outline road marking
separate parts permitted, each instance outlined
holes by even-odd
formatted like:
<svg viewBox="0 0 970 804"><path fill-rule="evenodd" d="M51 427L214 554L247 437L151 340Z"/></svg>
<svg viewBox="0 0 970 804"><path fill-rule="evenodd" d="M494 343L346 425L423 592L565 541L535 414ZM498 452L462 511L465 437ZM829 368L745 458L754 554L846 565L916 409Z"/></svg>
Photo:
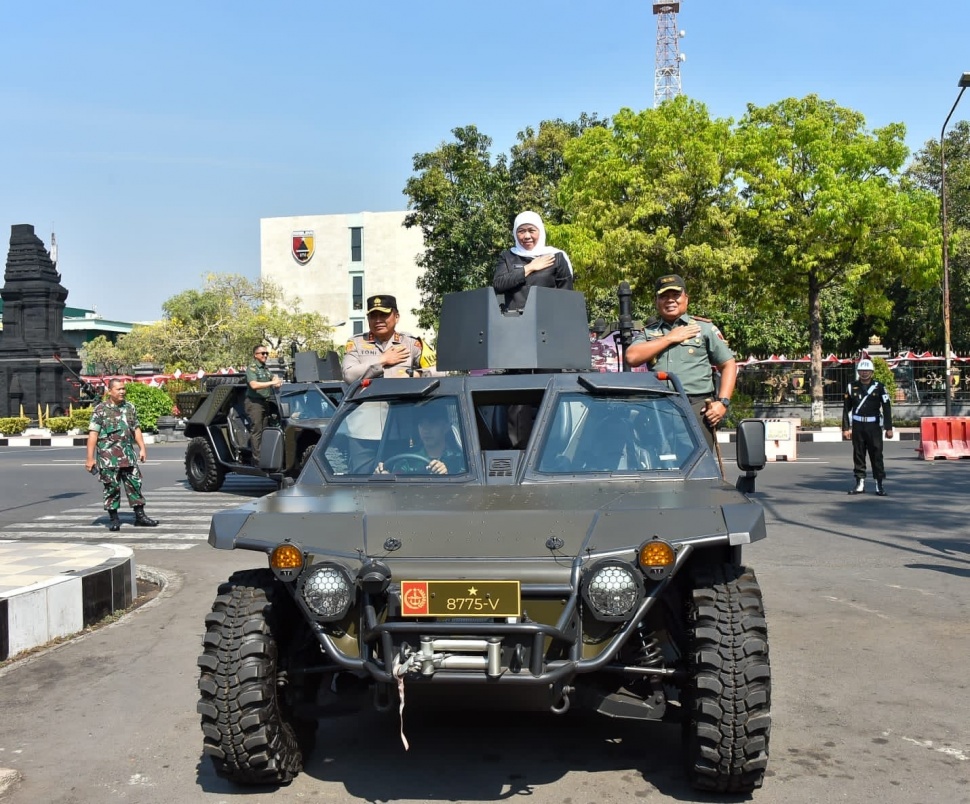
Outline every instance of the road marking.
<svg viewBox="0 0 970 804"><path fill-rule="evenodd" d="M847 600L842 599L832 596L823 595L822 598L869 614L873 614L882 619L889 619L888 616L874 609L870 609L860 604Z"/></svg>
<svg viewBox="0 0 970 804"><path fill-rule="evenodd" d="M945 755L953 757L961 761L965 761L970 760L970 755L959 749L953 748L946 746L935 746L932 740L920 740L904 736L900 738L917 746L926 748Z"/></svg>

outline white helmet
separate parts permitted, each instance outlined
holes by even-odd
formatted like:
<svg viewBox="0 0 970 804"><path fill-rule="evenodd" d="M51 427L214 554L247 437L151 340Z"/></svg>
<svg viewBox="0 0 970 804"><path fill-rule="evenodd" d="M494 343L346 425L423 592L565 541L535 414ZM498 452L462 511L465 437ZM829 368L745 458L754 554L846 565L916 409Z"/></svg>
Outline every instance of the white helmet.
<svg viewBox="0 0 970 804"><path fill-rule="evenodd" d="M874 365L872 360L866 358L860 360L857 365L857 371L874 371Z"/></svg>

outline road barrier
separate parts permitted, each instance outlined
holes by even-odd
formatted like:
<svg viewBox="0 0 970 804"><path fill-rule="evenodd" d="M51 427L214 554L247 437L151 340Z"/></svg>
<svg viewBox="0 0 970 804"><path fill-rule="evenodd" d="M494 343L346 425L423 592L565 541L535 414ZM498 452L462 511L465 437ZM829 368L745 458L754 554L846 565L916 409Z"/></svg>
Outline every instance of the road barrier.
<svg viewBox="0 0 970 804"><path fill-rule="evenodd" d="M780 418L776 419L764 419L765 427L765 448L766 458L768 462L787 461L793 461L797 459L797 430L801 423L801 418Z"/></svg>
<svg viewBox="0 0 970 804"><path fill-rule="evenodd" d="M925 417L920 419L920 445L917 450L925 460L970 458L970 417L954 417Z"/></svg>

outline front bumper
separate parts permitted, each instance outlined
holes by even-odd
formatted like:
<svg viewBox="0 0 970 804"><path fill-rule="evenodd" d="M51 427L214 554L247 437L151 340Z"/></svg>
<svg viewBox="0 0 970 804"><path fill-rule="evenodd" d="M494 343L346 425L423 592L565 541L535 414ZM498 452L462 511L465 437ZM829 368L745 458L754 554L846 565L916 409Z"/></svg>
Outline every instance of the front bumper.
<svg viewBox="0 0 970 804"><path fill-rule="evenodd" d="M381 683L395 683L398 677L438 684L562 685L575 676L606 670L643 674L643 667L615 665L616 658L690 556L691 545L684 545L676 554L674 566L666 578L650 585L637 609L616 630L594 657L584 657L580 609L579 561L574 567L569 587L523 587L523 597L569 595L561 616L555 625L533 622L496 622L380 620L375 607L365 596L360 635L358 639L359 656L350 656L341 650L322 624L311 623L311 628L334 669L365 675ZM650 669L651 675L664 675L663 669Z"/></svg>

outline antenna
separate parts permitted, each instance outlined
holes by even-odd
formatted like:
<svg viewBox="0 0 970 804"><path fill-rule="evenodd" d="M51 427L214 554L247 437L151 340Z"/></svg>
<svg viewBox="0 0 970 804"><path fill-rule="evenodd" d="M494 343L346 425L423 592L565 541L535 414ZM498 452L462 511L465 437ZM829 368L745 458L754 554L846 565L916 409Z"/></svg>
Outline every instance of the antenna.
<svg viewBox="0 0 970 804"><path fill-rule="evenodd" d="M680 2L671 2L667 3L653 3L653 13L657 19L654 101L654 108L664 101L681 95L681 83L680 64L686 60L686 56L679 52L678 40L686 35L685 31L677 29L677 14L680 10Z"/></svg>

